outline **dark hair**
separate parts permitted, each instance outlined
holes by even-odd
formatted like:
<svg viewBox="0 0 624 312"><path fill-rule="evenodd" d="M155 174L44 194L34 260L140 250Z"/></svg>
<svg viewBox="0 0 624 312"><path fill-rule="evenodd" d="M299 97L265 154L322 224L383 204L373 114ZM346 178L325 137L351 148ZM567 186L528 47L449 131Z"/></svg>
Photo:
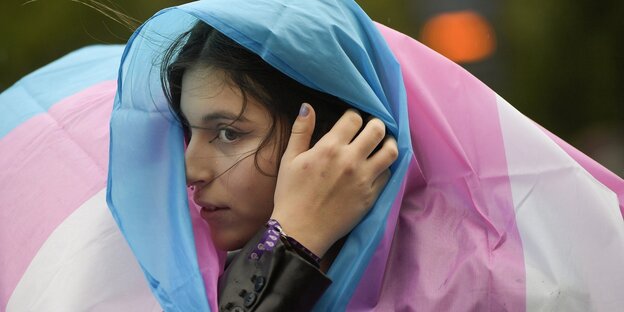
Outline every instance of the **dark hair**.
<svg viewBox="0 0 624 312"><path fill-rule="evenodd" d="M246 100L249 95L262 104L269 112L273 121L269 132L259 146L258 150L266 146L277 130L279 137L277 146L281 149L279 155L285 150L291 127L303 102L313 104L316 114L316 125L312 140L312 145L321 138L350 106L336 97L305 86L284 74L267 63L260 57L200 20L189 30L178 37L165 53L161 67L161 79L163 90L172 110L183 126L187 140L190 138L189 125L181 113L180 104L182 78L186 70L195 65L202 65L225 71L227 79L241 90L243 97L243 106L239 116L243 114L246 107ZM256 157L256 167L260 170ZM278 129L279 124L282 128Z"/></svg>

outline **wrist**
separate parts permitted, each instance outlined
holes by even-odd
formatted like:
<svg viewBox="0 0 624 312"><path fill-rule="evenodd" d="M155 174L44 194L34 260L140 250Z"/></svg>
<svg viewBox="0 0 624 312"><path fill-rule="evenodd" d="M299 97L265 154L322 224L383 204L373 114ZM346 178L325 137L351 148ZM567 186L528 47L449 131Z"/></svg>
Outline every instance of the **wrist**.
<svg viewBox="0 0 624 312"><path fill-rule="evenodd" d="M299 225L295 222L291 222L289 219L282 217L273 215L270 219L275 220L279 223L282 230L287 236L293 239L316 256L322 258L331 245L331 243L327 243L317 231L310 231Z"/></svg>
<svg viewBox="0 0 624 312"><path fill-rule="evenodd" d="M267 222L267 226L269 230L278 233L280 237L282 242L288 250L290 250L294 252L304 259L318 268L320 268L321 258L314 253L292 237L288 236L281 226L277 220L272 219Z"/></svg>

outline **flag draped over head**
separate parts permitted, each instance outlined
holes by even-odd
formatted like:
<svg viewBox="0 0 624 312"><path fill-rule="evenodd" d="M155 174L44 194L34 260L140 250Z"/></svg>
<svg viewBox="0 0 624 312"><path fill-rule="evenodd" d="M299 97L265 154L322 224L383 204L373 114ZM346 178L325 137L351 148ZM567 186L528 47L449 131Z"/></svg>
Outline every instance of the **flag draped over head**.
<svg viewBox="0 0 624 312"><path fill-rule="evenodd" d="M614 178L613 190L600 183L540 129L512 109L504 100L459 67L413 41L389 29L376 26L353 1L212 1L193 3L159 13L142 26L129 43L122 65L120 88L111 125L111 161L108 190L111 207L125 235L138 258L163 306L175 311L206 304L197 293L205 290L214 308L217 256L208 242L194 238L184 182L182 130L163 99L157 62L176 36L202 20L258 55L288 76L308 86L336 96L355 107L382 119L398 141L400 156L393 168L393 176L373 209L352 232L328 273L334 282L317 305L318 310L419 308L437 310L499 310L522 310L538 305L609 307L621 300L615 291L624 282L611 272L623 272L618 264L624 257L622 219L619 208L622 181ZM167 243L155 245L146 244L145 235ZM592 260L598 252L606 256L599 267ZM581 221L586 232L571 240ZM205 259L195 254L204 247Z"/></svg>
<svg viewBox="0 0 624 312"><path fill-rule="evenodd" d="M334 282L314 308L318 311L418 310L427 311L489 311L580 310L613 311L624 305L624 266L624 181L526 118L486 86L453 63L406 36L373 22L353 1L213 0L196 2L159 12L136 31L123 51L110 127L107 199L112 215L147 281L126 286L139 294L130 309L154 309L154 302L145 298L146 284L165 311L216 311L217 280L223 265L223 255L213 247L206 224L199 218L197 208L189 201L185 182L183 129L169 109L160 84L162 56L176 38L199 21L208 24L256 54L282 72L305 85L336 96L355 107L380 118L398 141L400 156L392 168L392 177L371 211L351 233L328 273ZM139 274L124 241L105 239L117 231L106 214L95 218L106 230L95 231L92 225L79 230L92 233L89 247L75 248L55 266L40 264L62 246L84 246L81 240L53 239L70 222L92 224L74 217L104 187L102 179L72 203L52 199L67 212L48 224L49 218L40 218L31 202L25 201L26 190L48 190L48 184L25 185L40 173L24 170L31 164L39 164L34 156L47 155L34 144L24 147L32 157L18 157L6 150L50 135L70 134L47 127L31 137L25 133L40 126L59 104L33 112L8 104L22 88L19 83L1 95L0 110L12 112L10 119L3 114L0 132L0 165L17 169L1 175L0 211L4 225L11 216L20 215L20 227L0 230L1 278L2 304L20 311L26 304L65 303L47 292L78 274L67 263L99 263L77 272L94 278L80 282L96 284L112 274L94 274L111 265L97 257L115 246L118 271L130 280ZM58 158L44 166L61 168L60 175L77 174L75 181L52 188L56 194L72 194L85 177L103 177L107 162L101 139L96 150L81 148L71 156L103 160L87 166L61 166ZM75 72L72 78L85 83L60 95L55 87L37 93L56 99L78 98L75 104L84 115L96 110L83 100L93 98L89 90L108 78L90 80L81 78L85 73ZM20 254L18 246L44 223L47 229ZM112 290L97 302L117 303L132 299ZM82 127L80 132L89 133L108 123L106 118L92 118L93 129ZM103 86L110 101L114 85L108 82ZM92 141L71 138L72 144L81 147ZM66 153L66 148L52 143L48 150ZM65 277L34 282L42 274ZM114 75L109 66L91 75ZM76 119L68 118L64 130L80 124ZM105 55L104 50L92 49L90 55ZM54 65L45 72L63 72ZM5 255L19 252L19 260ZM83 60L87 67L98 62ZM93 255L82 260L77 254ZM75 116L69 110L61 116ZM83 59L66 58L77 63Z"/></svg>

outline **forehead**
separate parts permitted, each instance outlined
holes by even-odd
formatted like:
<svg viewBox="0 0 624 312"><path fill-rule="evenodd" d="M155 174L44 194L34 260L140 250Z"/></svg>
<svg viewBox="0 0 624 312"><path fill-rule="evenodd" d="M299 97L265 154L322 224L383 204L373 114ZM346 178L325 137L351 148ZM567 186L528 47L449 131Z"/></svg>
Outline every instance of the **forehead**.
<svg viewBox="0 0 624 312"><path fill-rule="evenodd" d="M243 107L244 98L241 90L230 81L224 71L204 66L194 66L185 71L182 81L180 107L182 112L190 124L196 124L205 123L206 116L218 115L219 116L239 116ZM264 122L270 115L267 109L256 100L248 96L246 100L245 110L241 116L243 120L250 120L260 122Z"/></svg>

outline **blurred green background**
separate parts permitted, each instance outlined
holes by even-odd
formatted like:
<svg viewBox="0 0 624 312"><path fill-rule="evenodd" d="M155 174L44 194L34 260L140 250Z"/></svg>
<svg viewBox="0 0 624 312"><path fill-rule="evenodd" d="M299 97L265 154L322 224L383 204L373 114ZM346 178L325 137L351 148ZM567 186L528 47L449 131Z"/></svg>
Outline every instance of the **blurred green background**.
<svg viewBox="0 0 624 312"><path fill-rule="evenodd" d="M600 162L620 176L624 176L624 53L624 1L554 0L545 1L529 0L361 0L357 1L374 20L403 32L426 43L460 64L491 87L523 113ZM0 4L0 29L3 40L0 49L0 90L6 89L21 77L75 49L92 44L124 43L130 35L129 31L96 11L71 0L38 0L30 3L20 0L3 0ZM161 8L186 2L158 0L99 1L122 11L142 22ZM469 45L478 42L483 48L482 39L493 45L474 59L462 59L453 56L443 47L458 48L462 51L471 51ZM459 18L462 12L479 18L480 24L467 24ZM460 39L471 38L463 47ZM453 38L450 34L463 36Z"/></svg>

